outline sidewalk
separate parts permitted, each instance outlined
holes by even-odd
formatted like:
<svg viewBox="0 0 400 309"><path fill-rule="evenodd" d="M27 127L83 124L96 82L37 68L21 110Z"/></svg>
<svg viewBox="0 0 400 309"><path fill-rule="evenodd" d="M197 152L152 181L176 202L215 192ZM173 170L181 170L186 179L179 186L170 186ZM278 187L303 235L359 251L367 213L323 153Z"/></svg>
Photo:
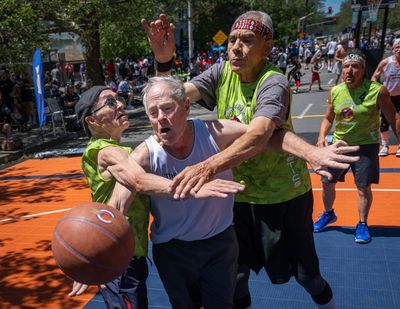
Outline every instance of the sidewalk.
<svg viewBox="0 0 400 309"><path fill-rule="evenodd" d="M14 151L0 151L0 166L7 164L20 159L32 157L36 153L43 152L50 148L54 148L59 145L64 147L65 149L79 147L85 147L87 140L83 132L64 132L62 127L56 127L56 133L54 136L50 122L46 125L44 125L43 129L37 128L33 128L27 132L13 132L13 136L21 138L23 145L22 149ZM130 129L139 126L146 126L148 123L147 117L145 116L144 107L140 106L132 109L127 109L126 112L128 116L130 124ZM0 136L0 143L4 141L4 136Z"/></svg>

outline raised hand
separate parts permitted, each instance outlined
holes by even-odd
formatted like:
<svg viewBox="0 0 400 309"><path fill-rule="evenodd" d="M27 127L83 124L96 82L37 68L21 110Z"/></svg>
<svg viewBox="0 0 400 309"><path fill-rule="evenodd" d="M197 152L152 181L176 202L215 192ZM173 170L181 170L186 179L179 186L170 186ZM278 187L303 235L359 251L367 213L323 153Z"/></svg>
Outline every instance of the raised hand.
<svg viewBox="0 0 400 309"><path fill-rule="evenodd" d="M169 188L169 192L173 193L174 198L178 199L181 198L185 198L189 192L196 192L200 190L200 188L214 176L214 173L206 162L202 162L195 165L187 167L173 179L172 183Z"/></svg>
<svg viewBox="0 0 400 309"><path fill-rule="evenodd" d="M159 19L156 20L149 23L144 17L141 21L142 26L147 35L150 46L155 56L156 61L160 63L165 63L171 60L175 52L175 45L173 24L169 22L169 21L165 14L160 14Z"/></svg>

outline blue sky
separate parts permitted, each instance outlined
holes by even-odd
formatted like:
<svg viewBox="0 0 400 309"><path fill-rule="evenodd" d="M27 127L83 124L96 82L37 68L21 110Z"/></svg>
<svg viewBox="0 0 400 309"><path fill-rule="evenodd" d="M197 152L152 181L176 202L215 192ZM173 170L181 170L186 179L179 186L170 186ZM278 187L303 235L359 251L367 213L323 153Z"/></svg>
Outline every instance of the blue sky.
<svg viewBox="0 0 400 309"><path fill-rule="evenodd" d="M337 14L340 10L340 6L343 1L344 0L326 0L325 3L326 12L329 6L332 6L333 12L333 14Z"/></svg>

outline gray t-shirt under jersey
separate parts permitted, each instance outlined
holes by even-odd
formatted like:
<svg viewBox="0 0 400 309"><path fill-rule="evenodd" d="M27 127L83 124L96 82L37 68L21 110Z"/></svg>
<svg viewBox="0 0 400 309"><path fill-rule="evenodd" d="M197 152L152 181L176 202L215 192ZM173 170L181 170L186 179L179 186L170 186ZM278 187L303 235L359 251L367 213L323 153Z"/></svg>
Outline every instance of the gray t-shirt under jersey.
<svg viewBox="0 0 400 309"><path fill-rule="evenodd" d="M290 90L288 80L283 76L279 74L275 74L264 81L257 94L256 107L253 119L257 117L262 116L273 120L278 128L282 126L288 116L289 102L289 92ZM201 74L190 80L190 81L200 92L203 99L197 103L210 110L213 110L217 105L216 92L218 85L219 78L223 68L223 62L215 64Z"/></svg>

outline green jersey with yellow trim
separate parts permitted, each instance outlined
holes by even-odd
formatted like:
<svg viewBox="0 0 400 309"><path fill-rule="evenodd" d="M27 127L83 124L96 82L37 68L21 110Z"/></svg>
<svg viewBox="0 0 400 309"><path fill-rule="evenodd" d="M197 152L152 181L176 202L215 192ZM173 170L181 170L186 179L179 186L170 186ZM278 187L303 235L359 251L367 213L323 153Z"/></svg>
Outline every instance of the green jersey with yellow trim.
<svg viewBox="0 0 400 309"><path fill-rule="evenodd" d="M349 90L347 86L344 82L332 88L331 93L331 100L335 115L335 127L333 137L333 141L342 140L346 141L350 145L354 145L375 144L379 143L379 108L377 101L381 88L381 84L377 82L372 82L365 79L361 86L354 90Z"/></svg>
<svg viewBox="0 0 400 309"><path fill-rule="evenodd" d="M246 185L246 190L236 195L235 201L257 204L272 204L284 202L292 199L303 194L311 189L311 183L307 167L305 162L298 158L288 154L268 150L263 153L243 163L239 166L233 169L235 180L240 182ZM281 74L278 69L271 64L267 63L256 81L252 83L241 83L239 76L230 69L229 61L226 61L221 74L216 92L218 113L218 118L233 119L244 123L249 124L255 112L257 101L257 94L260 87L266 79L276 74ZM292 131L292 123L289 115L283 127Z"/></svg>
<svg viewBox="0 0 400 309"><path fill-rule="evenodd" d="M131 154L132 148L121 145L119 142L107 139L91 139L86 148L82 157L82 168L91 190L93 202L107 203L112 194L116 181L114 178L110 179L104 179L98 169L97 158L99 151L107 147L119 147ZM135 257L146 257L148 249L148 237L149 209L150 201L148 196L137 194L126 215L126 217L132 228L135 234Z"/></svg>

